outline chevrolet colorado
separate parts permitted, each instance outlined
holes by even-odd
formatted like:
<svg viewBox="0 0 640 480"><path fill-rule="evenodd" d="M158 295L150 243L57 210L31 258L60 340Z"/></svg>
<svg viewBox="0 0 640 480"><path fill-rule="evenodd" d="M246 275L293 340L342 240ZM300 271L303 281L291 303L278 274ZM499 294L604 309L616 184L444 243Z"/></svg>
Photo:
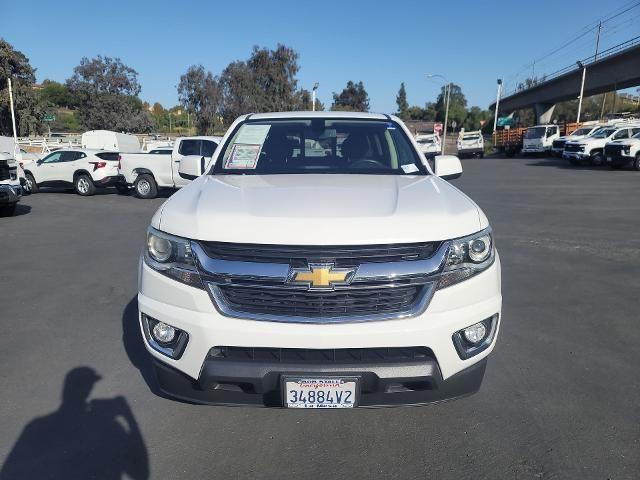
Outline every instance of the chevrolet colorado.
<svg viewBox="0 0 640 480"><path fill-rule="evenodd" d="M144 344L151 355L159 388L171 397L197 403L269 406L292 408L340 408L427 404L472 394L480 388L489 354L495 346L501 319L501 266L488 219L475 203L447 181L463 173L459 159L453 156L437 156L433 170L403 123L395 116L349 112L289 112L243 115L232 124L207 166L197 155L182 158L179 174L195 180L168 199L153 216L139 264L139 321Z"/></svg>

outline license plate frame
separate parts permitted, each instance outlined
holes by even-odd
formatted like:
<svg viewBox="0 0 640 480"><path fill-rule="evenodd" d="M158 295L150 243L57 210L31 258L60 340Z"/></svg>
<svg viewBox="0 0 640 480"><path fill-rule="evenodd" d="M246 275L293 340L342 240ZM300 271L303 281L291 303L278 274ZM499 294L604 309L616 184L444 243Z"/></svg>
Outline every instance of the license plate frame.
<svg viewBox="0 0 640 480"><path fill-rule="evenodd" d="M356 376L324 375L311 375L287 375L281 377L282 404L284 408L291 409L351 409L359 406L360 394L360 378ZM310 385L323 382L328 384L338 382L345 384L353 384L353 388L341 390L343 392L352 391L353 401L348 404L322 403L312 402L314 403L307 403L289 402L289 383L299 384L301 382L305 382ZM313 392L319 389L314 387ZM308 391L312 391L311 386Z"/></svg>

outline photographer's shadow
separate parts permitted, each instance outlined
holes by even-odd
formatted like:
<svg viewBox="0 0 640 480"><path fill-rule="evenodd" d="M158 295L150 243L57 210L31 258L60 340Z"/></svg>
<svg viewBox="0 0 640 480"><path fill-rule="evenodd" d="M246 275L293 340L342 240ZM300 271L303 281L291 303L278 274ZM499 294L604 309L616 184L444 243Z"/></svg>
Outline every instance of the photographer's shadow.
<svg viewBox="0 0 640 480"><path fill-rule="evenodd" d="M90 367L79 367L70 371L65 379L60 407L51 414L32 420L23 430L0 471L0 480L93 478L110 479L122 479L123 475L136 480L149 478L148 453L138 425L124 396L107 399L89 399L94 383L102 378Z"/></svg>

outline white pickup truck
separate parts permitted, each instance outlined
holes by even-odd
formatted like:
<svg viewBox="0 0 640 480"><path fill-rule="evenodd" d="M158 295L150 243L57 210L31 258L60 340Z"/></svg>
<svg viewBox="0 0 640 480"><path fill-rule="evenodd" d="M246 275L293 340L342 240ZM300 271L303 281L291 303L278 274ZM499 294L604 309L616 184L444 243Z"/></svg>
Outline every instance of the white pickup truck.
<svg viewBox="0 0 640 480"><path fill-rule="evenodd" d="M18 162L14 159L14 155L6 152L0 152L0 217L8 216L12 216L15 212L17 204L20 200L22 195L22 189L18 175Z"/></svg>
<svg viewBox="0 0 640 480"><path fill-rule="evenodd" d="M294 408L340 408L431 403L472 394L480 387L488 356L497 342L502 305L500 263L489 221L476 203L447 181L463 173L459 158L449 155L435 156L434 170L402 121L391 115L351 112L283 112L244 115L233 123L205 169L197 156L184 157L179 172L196 179L167 200L153 216L139 264L138 300L141 335L152 360L160 390L171 396L197 403L240 404Z"/></svg>
<svg viewBox="0 0 640 480"><path fill-rule="evenodd" d="M604 149L605 161L612 169L618 169L631 164L635 171L640 171L640 126L631 129L632 138L615 140L606 144Z"/></svg>
<svg viewBox="0 0 640 480"><path fill-rule="evenodd" d="M186 156L198 156L210 160L222 137L210 136L199 136L197 137L181 137L176 139L172 149L162 148L156 148L147 153L122 153L119 157L119 171L122 181L121 190L125 186L134 186L135 194L140 198L148 199L157 197L159 188L181 188L191 181L180 176L178 170L182 158Z"/></svg>

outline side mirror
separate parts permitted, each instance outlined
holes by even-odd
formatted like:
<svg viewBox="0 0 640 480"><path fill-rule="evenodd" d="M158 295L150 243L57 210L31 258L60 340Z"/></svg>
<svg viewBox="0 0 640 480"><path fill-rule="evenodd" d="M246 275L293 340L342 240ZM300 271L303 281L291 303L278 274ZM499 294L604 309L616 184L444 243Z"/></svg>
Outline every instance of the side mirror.
<svg viewBox="0 0 640 480"><path fill-rule="evenodd" d="M435 166L435 174L440 177L446 180L451 180L460 177L463 171L461 163L458 157L453 155L437 155L434 160Z"/></svg>
<svg viewBox="0 0 640 480"><path fill-rule="evenodd" d="M181 177L188 180L193 180L197 178L203 174L205 169L205 157L198 155L189 155L181 158L179 167L178 172Z"/></svg>
<svg viewBox="0 0 640 480"><path fill-rule="evenodd" d="M41 159L37 160L36 163L37 165L41 165L43 162L43 160Z"/></svg>

